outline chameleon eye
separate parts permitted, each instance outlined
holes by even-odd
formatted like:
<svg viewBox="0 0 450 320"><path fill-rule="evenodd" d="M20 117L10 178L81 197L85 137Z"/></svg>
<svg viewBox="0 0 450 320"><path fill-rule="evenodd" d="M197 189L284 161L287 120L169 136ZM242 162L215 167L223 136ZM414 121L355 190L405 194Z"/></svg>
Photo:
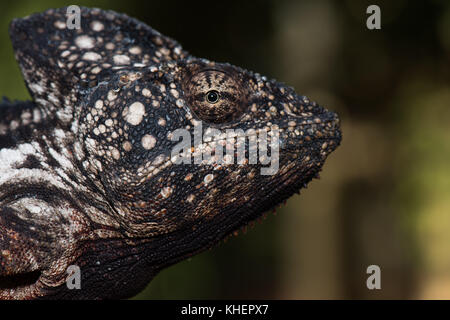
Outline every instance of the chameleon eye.
<svg viewBox="0 0 450 320"><path fill-rule="evenodd" d="M247 92L244 85L239 76L239 73L233 70L227 70L227 72L220 70L208 69L197 72L195 72L187 79L185 79L184 86L185 95L189 106L195 115L201 120L209 123L218 124L230 122L239 118L243 113L246 106Z"/></svg>
<svg viewBox="0 0 450 320"><path fill-rule="evenodd" d="M215 90L209 90L206 95L206 99L209 103L214 104L218 102L220 98L220 97L219 93Z"/></svg>

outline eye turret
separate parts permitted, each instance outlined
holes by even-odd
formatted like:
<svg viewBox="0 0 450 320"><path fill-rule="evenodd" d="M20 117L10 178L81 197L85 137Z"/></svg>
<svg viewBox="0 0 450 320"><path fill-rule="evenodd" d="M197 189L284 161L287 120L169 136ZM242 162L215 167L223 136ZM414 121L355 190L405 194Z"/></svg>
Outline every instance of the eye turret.
<svg viewBox="0 0 450 320"><path fill-rule="evenodd" d="M186 99L191 109L201 120L209 123L218 124L230 122L240 117L245 109L247 97L248 93L245 86L237 75L230 74L222 70L208 69L193 74L185 83L185 89Z"/></svg>

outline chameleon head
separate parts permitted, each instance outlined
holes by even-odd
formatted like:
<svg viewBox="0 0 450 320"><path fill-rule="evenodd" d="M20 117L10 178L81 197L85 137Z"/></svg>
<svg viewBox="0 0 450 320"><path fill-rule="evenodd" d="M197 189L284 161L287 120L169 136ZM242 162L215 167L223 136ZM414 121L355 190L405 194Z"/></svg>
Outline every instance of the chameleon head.
<svg viewBox="0 0 450 320"><path fill-rule="evenodd" d="M83 164L115 206L118 218L131 236L154 236L182 230L203 230L197 241L211 245L297 192L318 174L327 156L339 145L341 137L337 115L296 94L293 89L254 73L229 65L191 57L175 62L170 62L144 69L119 71L113 80L97 87L89 97L80 119L80 141L85 141L89 156Z"/></svg>
<svg viewBox="0 0 450 320"><path fill-rule="evenodd" d="M329 154L339 145L341 137L338 117L285 85L231 65L216 63L193 57L176 42L138 21L118 13L96 9L80 8L79 26L71 27L67 7L48 11L12 21L10 29L14 50L33 101L25 105L27 113L39 115L39 124L18 131L21 144L0 154L14 155L13 159L0 162L0 168L4 174L0 184L0 298L70 297L85 298L110 298L131 296L143 288L160 269L210 247L297 192L317 175ZM65 285L69 265L80 265L84 289L69 291ZM10 280L25 279L20 285ZM15 158L24 160L22 164L15 163ZM16 123L22 123L20 113L17 117Z"/></svg>

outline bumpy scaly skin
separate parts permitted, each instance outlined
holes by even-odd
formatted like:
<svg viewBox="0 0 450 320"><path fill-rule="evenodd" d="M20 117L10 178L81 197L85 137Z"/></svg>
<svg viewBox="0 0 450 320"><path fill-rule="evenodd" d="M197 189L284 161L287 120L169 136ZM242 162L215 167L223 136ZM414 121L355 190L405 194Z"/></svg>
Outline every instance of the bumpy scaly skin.
<svg viewBox="0 0 450 320"><path fill-rule="evenodd" d="M195 58L182 49L179 44L138 21L115 12L81 8L81 30L69 30L66 25L66 8L13 20L10 29L13 46L33 102L1 102L0 111L0 299L55 298L124 298L136 294L163 268L209 248L301 189L319 172L328 154L338 146L341 137L337 115L296 94L291 88L254 73L233 66ZM184 128L192 132L201 120L204 128L255 130L266 130L270 134L277 128L280 133L279 171L273 175L260 175L261 164L178 164L173 163L171 152L179 140L173 141L174 130ZM66 285L67 267L74 264L81 268L82 290L69 290ZM206 141L189 149L194 154L212 148L223 141ZM213 90L210 102L205 96Z"/></svg>

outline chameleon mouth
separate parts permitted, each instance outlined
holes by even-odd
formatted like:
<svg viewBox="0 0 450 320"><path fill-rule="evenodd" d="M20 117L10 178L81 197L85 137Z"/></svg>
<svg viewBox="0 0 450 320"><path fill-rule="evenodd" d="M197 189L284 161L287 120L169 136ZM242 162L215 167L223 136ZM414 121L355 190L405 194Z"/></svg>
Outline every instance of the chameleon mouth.
<svg viewBox="0 0 450 320"><path fill-rule="evenodd" d="M287 127L286 131L280 140L280 149L290 153L303 153L309 149L320 151L320 152L324 157L336 149L340 144L342 137L340 126L340 120L337 114L329 111L324 112L319 114L306 117L297 116L291 117L287 122Z"/></svg>

